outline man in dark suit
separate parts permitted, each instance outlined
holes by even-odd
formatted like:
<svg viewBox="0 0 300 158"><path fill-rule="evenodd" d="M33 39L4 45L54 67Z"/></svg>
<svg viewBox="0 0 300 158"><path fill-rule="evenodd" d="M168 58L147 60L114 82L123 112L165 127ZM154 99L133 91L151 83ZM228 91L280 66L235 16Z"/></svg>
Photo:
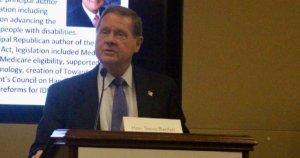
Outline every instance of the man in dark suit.
<svg viewBox="0 0 300 158"><path fill-rule="evenodd" d="M43 115L37 129L37 133L35 141L30 150L30 157L35 154L36 157L39 157L49 137L54 130L59 128L78 129L96 129L108 131L113 130L113 121L114 97L117 87L113 84L115 80L121 78L124 82L122 91L125 95L127 104L127 108L125 116L141 117L162 118L180 119L182 123L183 131L188 132L185 122L185 118L180 103L179 95L174 80L164 75L141 69L131 65L132 56L139 51L143 41L142 30L142 23L140 17L133 11L127 8L116 6L105 10L97 28L97 34L95 50L97 56L100 62L94 69L84 74L70 78L54 84L49 88ZM103 89L103 99L99 111L97 110L99 105L99 100ZM95 117L100 116L99 122ZM101 73L106 70L108 74Z"/></svg>
<svg viewBox="0 0 300 158"><path fill-rule="evenodd" d="M67 26L84 27L95 27L97 24L96 16L100 17L101 13L104 9L104 0L92 0L94 1L86 0L82 0L82 4L79 6L67 12Z"/></svg>

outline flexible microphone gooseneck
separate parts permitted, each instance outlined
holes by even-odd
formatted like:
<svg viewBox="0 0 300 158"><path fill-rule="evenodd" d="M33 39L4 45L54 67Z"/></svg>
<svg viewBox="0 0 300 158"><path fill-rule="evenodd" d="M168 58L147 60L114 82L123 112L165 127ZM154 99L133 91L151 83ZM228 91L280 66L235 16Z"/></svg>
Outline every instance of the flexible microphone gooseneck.
<svg viewBox="0 0 300 158"><path fill-rule="evenodd" d="M97 130L97 126L99 121L98 122L99 118L99 113L100 107L102 103L103 94L104 92L104 88L105 78L107 74L107 70L104 68L102 68L100 72L101 75L103 79L102 82L102 87L100 99L97 109L95 122L94 123L94 130Z"/></svg>

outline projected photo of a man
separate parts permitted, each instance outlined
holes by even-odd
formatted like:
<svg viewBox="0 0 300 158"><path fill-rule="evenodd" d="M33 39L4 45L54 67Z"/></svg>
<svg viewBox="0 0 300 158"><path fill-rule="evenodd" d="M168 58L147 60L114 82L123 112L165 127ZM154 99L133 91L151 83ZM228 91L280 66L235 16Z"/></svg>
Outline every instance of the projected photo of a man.
<svg viewBox="0 0 300 158"><path fill-rule="evenodd" d="M68 0L67 3L67 15L66 20L67 18L66 24L67 26L78 27L95 27L98 23L101 14L103 10L107 7L111 5L121 5L120 0Z"/></svg>

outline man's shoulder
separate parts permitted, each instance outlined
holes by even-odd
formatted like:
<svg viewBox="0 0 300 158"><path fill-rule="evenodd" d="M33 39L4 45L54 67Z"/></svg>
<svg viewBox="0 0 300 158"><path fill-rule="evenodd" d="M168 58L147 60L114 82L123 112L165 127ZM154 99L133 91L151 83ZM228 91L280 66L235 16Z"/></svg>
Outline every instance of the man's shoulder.
<svg viewBox="0 0 300 158"><path fill-rule="evenodd" d="M67 26L85 27L93 27L92 23L87 14L84 10L82 6L78 6L80 7L75 8L72 10L68 12L67 13Z"/></svg>
<svg viewBox="0 0 300 158"><path fill-rule="evenodd" d="M79 15L85 12L84 11L84 10L82 6L81 5L77 7L68 12L70 14L67 16L73 16L74 17Z"/></svg>
<svg viewBox="0 0 300 158"><path fill-rule="evenodd" d="M138 80L142 80L144 82L154 83L161 84L159 83L174 84L175 82L175 80L171 77L162 73L157 72L153 71L138 67L134 66L136 67L133 67L134 77L138 79Z"/></svg>
<svg viewBox="0 0 300 158"><path fill-rule="evenodd" d="M133 70L135 73L147 76L152 76L162 78L168 79L172 79L171 77L165 74L161 73L146 69L139 67L135 66L134 65Z"/></svg>
<svg viewBox="0 0 300 158"><path fill-rule="evenodd" d="M84 86L86 84L90 84L92 82L97 82L97 78L98 66L95 67L95 68L89 71L82 74L81 74L67 78L64 79L58 82L51 85L50 88L55 88L55 87L59 88L76 87L80 86L80 85Z"/></svg>

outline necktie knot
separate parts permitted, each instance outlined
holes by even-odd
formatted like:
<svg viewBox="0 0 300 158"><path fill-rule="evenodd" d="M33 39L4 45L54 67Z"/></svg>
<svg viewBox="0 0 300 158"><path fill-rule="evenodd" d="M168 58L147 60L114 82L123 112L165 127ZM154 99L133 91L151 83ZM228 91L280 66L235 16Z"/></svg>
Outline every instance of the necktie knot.
<svg viewBox="0 0 300 158"><path fill-rule="evenodd" d="M96 27L97 27L97 26L99 22L99 16L97 15L96 14L93 20L93 26Z"/></svg>
<svg viewBox="0 0 300 158"><path fill-rule="evenodd" d="M119 77L117 78L115 78L112 83L117 87L122 86L124 85L125 81L123 78Z"/></svg>

